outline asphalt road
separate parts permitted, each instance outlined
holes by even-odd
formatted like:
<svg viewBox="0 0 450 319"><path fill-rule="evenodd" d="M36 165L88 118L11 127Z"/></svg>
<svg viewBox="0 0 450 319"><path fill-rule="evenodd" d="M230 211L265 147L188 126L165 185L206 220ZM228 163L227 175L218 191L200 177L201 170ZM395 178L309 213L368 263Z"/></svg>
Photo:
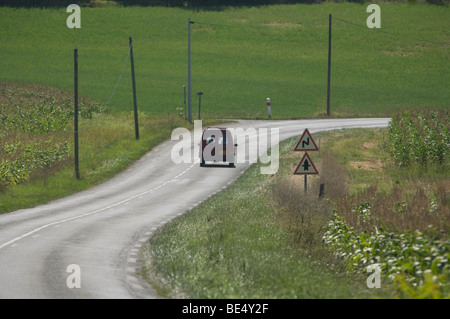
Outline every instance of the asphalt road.
<svg viewBox="0 0 450 319"><path fill-rule="evenodd" d="M230 184L249 167L252 155L249 148L245 163L238 163L235 168L209 167L201 168L197 156L191 155L195 160L188 163L174 163L172 153L173 147L182 145L180 140L170 140L160 145L142 158L134 165L108 182L85 191L38 207L0 215L0 298L31 298L35 299L72 298L157 298L153 289L139 277L139 249L149 238L153 231L168 221L184 213ZM261 128L268 128L269 133L278 128L280 141L293 136L300 136L306 127L312 133L326 130L362 127L386 127L389 119L373 119L362 119L300 120L292 121L240 121L226 126L247 129L249 146L257 140L248 128L254 128L257 133L262 132Z"/></svg>

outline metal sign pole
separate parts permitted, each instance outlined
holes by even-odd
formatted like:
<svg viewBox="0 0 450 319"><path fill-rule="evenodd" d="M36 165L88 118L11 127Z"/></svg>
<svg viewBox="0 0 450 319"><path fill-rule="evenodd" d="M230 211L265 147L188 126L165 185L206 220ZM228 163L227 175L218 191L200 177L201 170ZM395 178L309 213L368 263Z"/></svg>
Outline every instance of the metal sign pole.
<svg viewBox="0 0 450 319"><path fill-rule="evenodd" d="M319 174L316 168L307 152L308 151L315 151L319 150L319 149L310 134L308 129L305 129L296 146L293 151L301 151L305 152L304 155L297 166L294 172L294 175L304 175L304 190L305 196L307 193L307 175L314 175Z"/></svg>
<svg viewBox="0 0 450 319"><path fill-rule="evenodd" d="M306 196L307 193L307 175L304 175L304 192Z"/></svg>

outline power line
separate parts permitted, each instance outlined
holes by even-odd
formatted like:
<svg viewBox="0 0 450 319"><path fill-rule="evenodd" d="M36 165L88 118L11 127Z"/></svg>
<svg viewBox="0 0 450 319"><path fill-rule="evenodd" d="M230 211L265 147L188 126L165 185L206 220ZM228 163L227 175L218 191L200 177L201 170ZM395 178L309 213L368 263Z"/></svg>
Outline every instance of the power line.
<svg viewBox="0 0 450 319"><path fill-rule="evenodd" d="M234 28L281 28L294 25L302 25L307 24L328 20L327 18L320 18L322 19L317 19L304 21L300 22L296 22L284 24L281 23L277 25L237 25L217 24L213 23L199 22L195 21L195 24L199 24L204 25L219 27Z"/></svg>
<svg viewBox="0 0 450 319"><path fill-rule="evenodd" d="M125 59L122 69L110 96L105 105L107 107L109 107L109 105L116 92L119 85L123 77L124 72L127 64L130 57L131 49L131 45L128 50L127 56ZM162 35L143 40L135 40L134 39L133 44L138 43L143 43L158 40L168 36L178 31L186 26L186 23L183 23L183 24ZM97 114L94 119L90 122L88 126L83 128L83 129L78 130L78 132L84 131L92 126L100 116L100 114ZM66 134L69 133L74 133L72 132L62 132Z"/></svg>
<svg viewBox="0 0 450 319"><path fill-rule="evenodd" d="M377 32L395 36L406 38L408 38L423 42L426 42L439 45L450 45L450 43L443 42L431 40L428 40L420 38L416 38L411 36L398 33L391 32L385 31L381 29L376 28L375 31ZM348 21L346 20L335 17L336 20L361 28L367 29L367 26Z"/></svg>
<svg viewBox="0 0 450 319"><path fill-rule="evenodd" d="M116 92L119 85L123 76L129 57L130 57L131 47L129 47L127 56L125 59L122 69L110 96L108 100L105 105L106 108L108 108L111 101ZM91 120L87 126L82 128L78 130L78 134L79 133L88 129L96 123L99 118L101 114L102 113L98 113L95 117L90 119ZM75 132L73 132L61 132L65 134L71 134Z"/></svg>
<svg viewBox="0 0 450 319"><path fill-rule="evenodd" d="M106 104L106 106L108 106L117 89L118 86L123 76L124 71L126 67L129 57L130 57L131 47L129 47L128 54L124 62L123 67L120 74L115 86Z"/></svg>
<svg viewBox="0 0 450 319"><path fill-rule="evenodd" d="M177 32L182 29L186 27L186 23L183 23L183 24L179 26L164 34L146 39L142 40L133 40L133 43L142 43L149 42L161 39L166 37L172 34Z"/></svg>

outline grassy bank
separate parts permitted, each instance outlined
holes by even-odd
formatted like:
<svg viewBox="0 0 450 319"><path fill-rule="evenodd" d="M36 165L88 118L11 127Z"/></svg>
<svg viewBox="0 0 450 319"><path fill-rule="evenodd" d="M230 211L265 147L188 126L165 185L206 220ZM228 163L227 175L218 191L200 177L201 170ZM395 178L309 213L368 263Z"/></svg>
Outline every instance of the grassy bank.
<svg viewBox="0 0 450 319"><path fill-rule="evenodd" d="M17 209L31 207L83 190L107 180L126 168L155 146L169 138L173 129L187 123L178 116L168 116L150 117L144 113L139 113L140 139L135 140L134 121L133 113L120 113L86 98L80 98L79 142L80 180L76 180L74 171L73 98L71 93L45 86L14 83L0 83L0 122L2 126L0 145L0 213L10 212Z"/></svg>
<svg viewBox="0 0 450 319"><path fill-rule="evenodd" d="M349 3L315 5L282 5L241 8L226 7L219 11L192 11L179 8L133 7L81 8L82 29L70 29L65 25L68 14L64 9L17 9L0 7L0 35L3 40L0 50L0 80L39 83L68 90L73 87L73 48L79 48L80 94L105 103L118 82L119 84L110 102L113 108L126 112L131 108L131 84L128 54L128 37L133 36L139 110L151 115L176 114L176 107L183 107L183 85L187 85L187 21L189 17L197 23L192 24L192 80L193 106L197 107L198 99L195 93L203 91L202 110L205 118L267 118L265 99L272 98L272 114L274 118L293 118L323 115L326 109L326 85L328 46L328 14L333 14L332 84L332 112L333 116L388 115L400 107L448 107L449 95L446 85L449 81L449 10L444 7L422 4L413 5L381 3L382 30L368 29L365 24L368 14L365 6Z"/></svg>
<svg viewBox="0 0 450 319"><path fill-rule="evenodd" d="M449 180L448 153L444 164L430 161L426 173L418 174L416 166L401 169L390 154L387 129L370 130L346 130L315 134L314 139L321 139L321 155L314 151L310 154L321 175L308 178L308 197L303 194L303 178L291 175L300 159L298 152L293 152L297 138L286 141L280 147L280 169L275 176L260 175L257 167L253 167L238 180L235 185L157 231L142 253L146 261L145 276L165 295L173 297L218 298L336 298L396 297L413 298L448 298L448 272L450 216L448 186ZM381 289L367 289L367 266L378 263L382 269ZM320 184L325 184L325 196L322 201L317 200Z"/></svg>

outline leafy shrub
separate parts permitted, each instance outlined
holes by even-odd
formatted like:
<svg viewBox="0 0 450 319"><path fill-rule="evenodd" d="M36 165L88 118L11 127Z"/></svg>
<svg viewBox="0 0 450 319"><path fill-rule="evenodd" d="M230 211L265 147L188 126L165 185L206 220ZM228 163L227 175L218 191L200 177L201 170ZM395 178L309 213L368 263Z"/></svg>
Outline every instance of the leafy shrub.
<svg viewBox="0 0 450 319"><path fill-rule="evenodd" d="M58 162L66 158L69 150L67 142L55 145L44 145L36 143L25 146L22 153L13 160L0 160L0 184L4 187L18 184L27 180L35 168L47 168L56 162ZM11 149L11 144L7 146Z"/></svg>
<svg viewBox="0 0 450 319"><path fill-rule="evenodd" d="M364 272L369 265L378 264L385 278L392 282L394 281L408 283L415 287L422 286L428 279L429 274L442 290L449 289L443 285L450 280L449 270L450 244L449 240L437 240L432 234L431 229L429 234L425 234L418 231L401 233L394 233L382 228L371 234L367 232L359 233L347 225L344 219L335 213L323 237L324 242L338 257L346 260L351 270L355 271Z"/></svg>

